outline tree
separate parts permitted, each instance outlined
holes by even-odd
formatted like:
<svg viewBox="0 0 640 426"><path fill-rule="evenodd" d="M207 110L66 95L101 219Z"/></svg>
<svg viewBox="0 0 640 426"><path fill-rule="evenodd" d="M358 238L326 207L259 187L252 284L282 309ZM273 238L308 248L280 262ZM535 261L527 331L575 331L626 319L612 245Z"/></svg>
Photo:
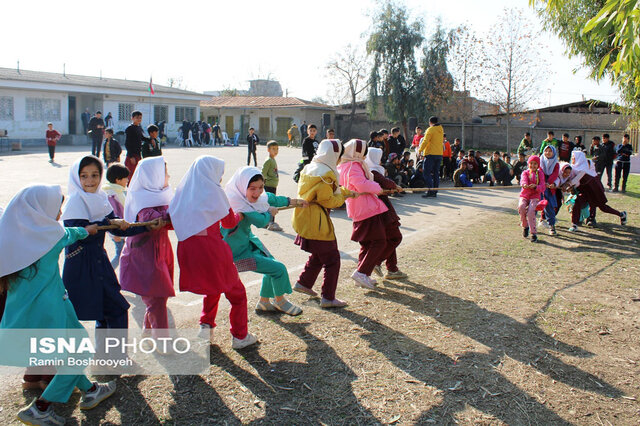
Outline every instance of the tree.
<svg viewBox="0 0 640 426"><path fill-rule="evenodd" d="M450 32L447 33L443 27L440 19L437 18L435 31L429 39L423 49L424 56L421 62L423 75L423 83L422 87L424 95L424 105L426 116L436 115L444 104L448 103L452 96L454 84L452 76L447 67L447 57L451 44L453 34Z"/></svg>
<svg viewBox="0 0 640 426"><path fill-rule="evenodd" d="M421 29L421 22L418 20L410 22L408 11L404 5L396 4L393 0L388 0L382 4L382 8L374 17L372 26L375 30L371 33L367 42L367 53L372 56L372 66L369 78L369 98L368 107L371 114L375 114L378 106L378 100L382 99L385 111L391 121L401 122L406 137L408 138L407 123L409 116L424 117L424 104L421 99L422 93L421 86L422 80L417 68L416 52L424 40Z"/></svg>
<svg viewBox="0 0 640 426"><path fill-rule="evenodd" d="M183 89L187 88L185 87L183 83L183 78L181 77L170 77L167 79L167 83L168 87Z"/></svg>
<svg viewBox="0 0 640 426"><path fill-rule="evenodd" d="M532 7L541 2L547 6L538 9L539 15L545 19L545 27L558 35L564 42L569 56L582 56L586 65L595 81L608 75L621 92L627 113L633 114L637 118L640 114L640 37L640 14L637 1L622 0L529 0Z"/></svg>
<svg viewBox="0 0 640 426"><path fill-rule="evenodd" d="M469 104L469 95L481 91L482 53L482 47L481 42L476 36L474 32L464 25L455 29L452 34L451 47L449 51L449 68L453 76L455 84L458 90L462 92L462 96L459 102L461 133L461 140L464 148L465 142L465 119L472 118L474 111L474 103ZM470 109L469 117L467 117L467 110Z"/></svg>
<svg viewBox="0 0 640 426"><path fill-rule="evenodd" d="M349 44L327 64L326 69L328 70L331 82L331 86L335 92L337 103L343 103L348 100L350 103L350 110L349 121L344 133L345 139L350 137L356 110L357 102L365 90L369 87L369 83L366 78L370 71L370 63L365 53L359 48Z"/></svg>
<svg viewBox="0 0 640 426"><path fill-rule="evenodd" d="M498 22L493 26L485 43L483 66L483 91L491 101L499 105L501 109L506 115L506 150L509 151L510 143L510 124L513 113L522 111L530 101L534 100L538 95L538 86L544 64L540 58L540 52L544 50L533 31L530 23L524 18L520 9L505 9Z"/></svg>

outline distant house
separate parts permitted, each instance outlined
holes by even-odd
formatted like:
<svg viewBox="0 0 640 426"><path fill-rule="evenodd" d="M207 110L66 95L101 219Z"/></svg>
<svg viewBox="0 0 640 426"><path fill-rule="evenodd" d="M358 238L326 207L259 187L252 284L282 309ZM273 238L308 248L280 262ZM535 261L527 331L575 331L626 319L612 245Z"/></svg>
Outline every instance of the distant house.
<svg viewBox="0 0 640 426"><path fill-rule="evenodd" d="M250 127L254 127L259 137L263 140L274 139L284 143L287 139L287 131L294 123L300 127L304 120L308 124L315 123L321 133L323 129L323 114L328 121L328 127L334 122L335 108L320 103L312 102L293 97L268 96L238 96L222 97L213 97L200 103L201 113L205 120L212 124L218 122L222 130L232 139L236 133L240 133L243 141Z"/></svg>
<svg viewBox="0 0 640 426"><path fill-rule="evenodd" d="M140 110L143 114L143 127L153 122L166 121L168 136L175 136L183 119L198 120L200 116L200 102L205 96L195 92L153 84L155 94L151 95L149 88L149 82L23 70L0 68L0 129L7 129L9 137L24 142L39 143L43 140L47 122L53 122L55 128L63 134L62 143L86 143L86 137L73 137L84 133L80 115L88 108L92 115L99 110L103 113L103 119L110 111L113 117L115 131L123 131L130 122L131 111Z"/></svg>

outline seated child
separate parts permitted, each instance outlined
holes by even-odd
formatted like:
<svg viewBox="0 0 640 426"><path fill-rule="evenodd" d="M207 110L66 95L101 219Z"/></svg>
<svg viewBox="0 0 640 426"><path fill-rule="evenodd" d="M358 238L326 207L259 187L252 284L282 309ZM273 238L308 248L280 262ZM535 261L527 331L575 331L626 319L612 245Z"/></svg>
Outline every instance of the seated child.
<svg viewBox="0 0 640 426"><path fill-rule="evenodd" d="M409 182L409 187L414 188L424 188L426 185L423 175L423 161L419 161L417 164L416 170Z"/></svg>
<svg viewBox="0 0 640 426"><path fill-rule="evenodd" d="M518 184L520 184L520 180L522 173L527 167L527 163L526 158L524 153L519 153L518 156L518 160L514 160L514 161L512 165L513 169L513 173L517 180Z"/></svg>
<svg viewBox="0 0 640 426"><path fill-rule="evenodd" d="M511 178L511 171L509 165L500 158L500 151L495 151L492 156L488 163L488 172L485 177L485 181L488 180L490 181L490 187L497 183L505 186L510 185Z"/></svg>
<svg viewBox="0 0 640 426"><path fill-rule="evenodd" d="M453 179L455 187L472 187L473 184L467 175L467 170L468 162L466 159L460 162L460 167L454 172Z"/></svg>

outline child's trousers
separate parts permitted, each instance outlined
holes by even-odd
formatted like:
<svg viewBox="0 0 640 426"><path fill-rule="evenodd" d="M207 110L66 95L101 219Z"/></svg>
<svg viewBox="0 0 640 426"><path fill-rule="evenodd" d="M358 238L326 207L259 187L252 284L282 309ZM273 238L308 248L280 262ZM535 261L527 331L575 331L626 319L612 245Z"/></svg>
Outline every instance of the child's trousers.
<svg viewBox="0 0 640 426"><path fill-rule="evenodd" d="M144 317L143 330L167 329L169 328L167 306L168 297L156 297L142 296L142 300L146 306L146 309ZM154 330L154 338L157 334ZM165 335L166 331L161 334Z"/></svg>
<svg viewBox="0 0 640 426"><path fill-rule="evenodd" d="M375 266L379 264L380 261L383 257L386 251L387 245L387 240L369 240L360 242L360 250L358 260L358 272L362 273L368 276L370 276Z"/></svg>
<svg viewBox="0 0 640 426"><path fill-rule="evenodd" d="M90 389L93 385L85 375L70 375L56 374L43 392L41 396L43 399L50 402L65 403L69 400L69 398L75 387L79 387L77 388L84 392Z"/></svg>
<svg viewBox="0 0 640 426"><path fill-rule="evenodd" d="M518 210L520 215L521 221L521 226L524 228L529 228L532 234L537 234L536 223L536 207L539 202L539 199L528 199L521 197L519 203Z"/></svg>
<svg viewBox="0 0 640 426"><path fill-rule="evenodd" d="M336 244L335 249L329 250L315 250L309 251L311 247L306 248L311 254L307 261L303 270L298 279L299 284L311 290L321 270L324 266L324 275L321 293L323 298L329 300L334 300L337 286L340 268L340 255ZM309 245L312 246L316 243L312 240L307 240Z"/></svg>
<svg viewBox="0 0 640 426"><path fill-rule="evenodd" d="M293 293L287 269L284 264L272 258L261 255L257 255L254 251L254 256L256 263L256 272L259 273L264 274L261 287L260 296L266 298L271 298Z"/></svg>
<svg viewBox="0 0 640 426"><path fill-rule="evenodd" d="M556 222L557 201L556 194L553 194L550 189L547 188L544 193L544 197L548 204L545 208L544 211L545 218L550 226L555 226ZM559 189L555 190L559 192Z"/></svg>
<svg viewBox="0 0 640 426"><path fill-rule="evenodd" d="M239 339L243 339L247 336L248 330L248 320L246 291L242 282L238 279L232 286L232 288L224 293L231 306L229 317L231 326L230 331L233 336ZM216 326L215 320L217 313L221 293L205 295L203 302L203 306L199 324L209 324L212 328Z"/></svg>

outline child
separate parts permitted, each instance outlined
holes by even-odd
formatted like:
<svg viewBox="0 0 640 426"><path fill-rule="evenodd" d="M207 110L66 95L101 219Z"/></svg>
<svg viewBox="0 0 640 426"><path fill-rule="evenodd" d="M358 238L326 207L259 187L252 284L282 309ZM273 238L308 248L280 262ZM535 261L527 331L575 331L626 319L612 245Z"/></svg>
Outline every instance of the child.
<svg viewBox="0 0 640 426"><path fill-rule="evenodd" d="M298 166L293 176L293 180L297 183L299 180L300 174L304 167L312 161L315 155L318 148L318 143L316 139L317 129L316 124L310 124L305 131L308 132L308 136L305 137L302 143L302 158L298 165Z"/></svg>
<svg viewBox="0 0 640 426"><path fill-rule="evenodd" d="M358 139L352 139L345 146L345 152L338 167L340 183L345 189L362 194L355 198L346 199L347 214L353 221L353 230L351 239L360 243L360 250L357 268L351 276L358 286L369 289L375 289L376 281L369 276L387 249L387 238L383 214L388 211L387 206L376 196L382 192L380 185L372 180L373 176L364 162L367 149L365 142Z"/></svg>
<svg viewBox="0 0 640 426"><path fill-rule="evenodd" d="M393 181L400 186L406 186L408 182L407 176L402 169L400 159L395 153L391 153L388 158L388 162L385 166L386 170L386 174L389 179ZM382 174L384 178L384 171Z"/></svg>
<svg viewBox="0 0 640 426"><path fill-rule="evenodd" d="M518 185L520 184L520 178L522 174L522 173L527 167L527 163L526 158L524 153L519 153L518 156L518 161L514 160L514 163L512 164L513 168L513 174L515 175Z"/></svg>
<svg viewBox="0 0 640 426"><path fill-rule="evenodd" d="M259 137L255 133L255 129L252 127L248 129L249 133L246 138L247 142L248 151L247 162L247 166L249 166L251 157L253 155L254 164L257 168L257 161L256 156L257 146L259 143Z"/></svg>
<svg viewBox="0 0 640 426"><path fill-rule="evenodd" d="M102 187L103 191L107 194L108 200L112 207L114 212L117 217L124 217L124 208L126 196L126 191L129 181L129 170L124 166L114 162L107 170L106 177L108 182ZM124 238L112 235L111 238L114 242L116 252L114 258L110 261L114 271L118 266L121 253L124 246Z"/></svg>
<svg viewBox="0 0 640 426"><path fill-rule="evenodd" d="M415 134L413 138L411 148L413 148L415 152L416 150L416 154L419 158L418 148L420 144L420 143L424 136L423 133L423 128L419 126L415 128ZM417 157L417 161L421 160Z"/></svg>
<svg viewBox="0 0 640 426"><path fill-rule="evenodd" d="M283 295L291 294L292 290L286 266L280 262L276 261L260 241L251 231L251 225L261 228L266 227L277 213L277 207L283 207L291 205L301 206L307 203L302 200L294 199L263 192L264 184L264 179L259 169L249 166L238 169L226 186L225 190L232 209L240 218L238 224L228 227L223 224L221 231L224 241L231 247L234 262L240 272L251 270L264 275L260 295L260 300L256 306L256 312L265 312L280 311L293 316L302 314L302 309L288 301Z"/></svg>
<svg viewBox="0 0 640 426"><path fill-rule="evenodd" d="M414 161L413 159L409 159L406 164L404 169L410 182L416 172L414 165Z"/></svg>
<svg viewBox="0 0 640 426"><path fill-rule="evenodd" d="M96 328L109 328L124 329L128 328L128 312L129 304L120 292L120 285L104 249L105 230L66 247L63 274L63 281L79 320L84 321L96 320ZM108 231L117 236L132 236L147 231L142 227L136 227L128 230L129 224L115 215L106 195L101 189L100 185L103 172L102 163L96 156L86 156L75 162L70 169L69 188L69 200L65 207L62 218L66 227L84 227L90 224L105 225L115 224L120 226L119 230Z"/></svg>
<svg viewBox="0 0 640 426"><path fill-rule="evenodd" d="M46 137L46 141L49 153L50 158L49 163L54 163L55 149L57 142L61 137L61 135L58 131L53 129L53 123L49 122L47 125Z"/></svg>
<svg viewBox="0 0 640 426"><path fill-rule="evenodd" d="M543 195L544 199L547 200L547 205L543 211L539 226L545 224L545 219L549 229L549 235L553 236L557 235L555 227L558 204L557 195L557 186L559 183L559 167L556 148L548 144L543 153L541 160L541 169L545 176L545 189Z"/></svg>
<svg viewBox="0 0 640 426"><path fill-rule="evenodd" d="M131 113L131 117L132 123L125 129L125 147L127 151L124 165L129 169L131 176L133 174L137 165L141 158L141 154L142 142L149 139L144 136L141 126L142 118L142 112L136 110Z"/></svg>
<svg viewBox="0 0 640 426"><path fill-rule="evenodd" d="M475 151L473 150L469 150L467 155L467 159L468 163L467 166L468 174L468 178L474 183L480 183L481 172L480 167L476 158Z"/></svg>
<svg viewBox="0 0 640 426"><path fill-rule="evenodd" d="M500 151L495 151L492 156L488 163L488 172L485 179L490 181L490 186L494 186L497 182L503 186L511 185L511 175L510 166L504 161L500 157Z"/></svg>
<svg viewBox="0 0 640 426"><path fill-rule="evenodd" d="M423 162L422 160L417 163L416 169L412 177L409 182L409 187L414 188L424 188L426 184L425 183L423 176Z"/></svg>
<svg viewBox="0 0 640 426"><path fill-rule="evenodd" d="M149 138L142 141L141 152L141 156L143 159L145 158L157 156L162 156L162 152L159 140L157 139L159 130L157 126L152 124L147 127L147 131L149 135Z"/></svg>
<svg viewBox="0 0 640 426"><path fill-rule="evenodd" d="M462 161L466 159L466 153L464 150L460 150L456 159L456 167L459 168Z"/></svg>
<svg viewBox="0 0 640 426"><path fill-rule="evenodd" d="M608 201L601 180L594 171L590 167L583 151L573 151L571 161L573 177L569 180L568 185L576 189L578 193L572 213L572 225L569 229L570 232L575 232L580 218L580 212L587 202L590 208L590 216L587 222L594 226L595 222L596 207L604 212L612 214L620 217L620 222L622 226L626 225L627 219L627 215L626 211L620 212L607 205Z"/></svg>
<svg viewBox="0 0 640 426"><path fill-rule="evenodd" d="M108 127L105 131L105 138L103 150L103 154L105 163L108 168L112 163L116 163L120 162L120 156L122 152L122 149L119 143L113 136L113 129Z"/></svg>
<svg viewBox="0 0 640 426"><path fill-rule="evenodd" d="M177 256L180 268L180 290L204 295L202 311L200 318L201 336L212 341L215 322L220 297L223 293L231 305L229 316L231 325L232 348L241 349L256 343L258 339L248 331L247 301L245 288L233 263L233 257L230 247L222 240L220 225L231 228L237 225L238 218L231 208L225 193L220 185L224 171L224 161L212 156L200 156L194 161L177 188L169 209L172 225L178 238Z"/></svg>
<svg viewBox="0 0 640 426"><path fill-rule="evenodd" d="M386 206L388 210L384 215L384 221L386 229L387 245L386 250L380 257L379 264L375 266L374 271L378 276L383 277L381 266L382 261L386 261L387 272L384 276L385 279L398 279L407 278L407 275L399 270L397 266L397 255L396 250L402 240L402 235L400 229L400 219L387 195L380 195L379 198ZM384 190L392 190L403 193L404 189L392 180L384 177L384 169L380 164L383 153L379 148L369 148L365 162L372 174L375 182L379 184ZM396 154L391 152L390 156Z"/></svg>
<svg viewBox="0 0 640 426"><path fill-rule="evenodd" d="M621 178L622 180L621 192L625 194L627 181L630 170L630 158L633 154L633 148L630 142L630 138L629 134L624 134L622 143L616 149L617 159L615 169L615 186L613 192L618 192Z"/></svg>
<svg viewBox="0 0 640 426"><path fill-rule="evenodd" d="M152 332L154 337L167 335L166 331L169 327L167 311L167 298L175 296L173 275L174 267L174 258L168 234L170 227L161 227L169 218L167 211L172 197L172 192L169 186L169 176L164 159L160 157L152 157L141 160L133 176L126 198L124 219L128 222L145 222L159 219L159 228L146 234L127 238L121 261L120 278L122 289L140 295L146 307L142 332ZM164 330L157 333L157 329Z"/></svg>
<svg viewBox="0 0 640 426"><path fill-rule="evenodd" d="M475 154L475 159L478 165L478 169L479 177L483 177L483 182L486 182L486 176L488 168L488 162L482 157L482 153L480 151L476 151Z"/></svg>
<svg viewBox="0 0 640 426"><path fill-rule="evenodd" d="M60 186L34 185L21 190L12 200L0 220L0 294L6 294L6 308L0 323L0 329L83 329L68 298L61 280L58 261L60 253L64 247L97 233L95 224L84 227L64 228L59 223L61 205L64 198ZM93 408L116 391L116 382L103 383L91 382L79 369L75 374L66 367L58 367L58 372L49 383L40 397L33 400L29 405L18 412L18 419L24 423L38 425L62 425L66 420L54 412L52 402L66 403L76 386L83 396L79 407L85 410ZM15 344L15 342L3 342L3 344Z"/></svg>
<svg viewBox="0 0 640 426"><path fill-rule="evenodd" d="M528 161L528 170L523 171L520 181L521 188L520 199L518 208L523 229L523 237L527 238L531 230L531 242L537 242L536 219L536 207L539 202L541 193L545 191L545 180L543 172L539 170L540 158L536 155L532 155Z"/></svg>
<svg viewBox="0 0 640 426"><path fill-rule="evenodd" d="M339 175L336 167L344 149L339 140L323 140L318 147L317 152L312 161L302 170L298 184L298 196L309 203L308 208L295 208L292 219L292 225L297 234L295 244L310 255L293 289L298 292L314 297L318 295L312 288L320 272L324 267L324 276L322 288L322 297L320 307L325 308L334 308L345 307L347 303L335 297L336 290L340 268L340 255L337 244L333 224L330 217L330 211L344 204L344 196L350 193L339 186Z"/></svg>
<svg viewBox="0 0 640 426"><path fill-rule="evenodd" d="M275 195L277 190L277 186L279 182L278 169L275 158L278 154L279 148L277 141L272 140L267 143L267 148L269 156L265 161L262 168L262 175L264 178L264 190ZM279 232L283 230L277 223L272 220L268 225L266 229L272 231L277 231Z"/></svg>
<svg viewBox="0 0 640 426"><path fill-rule="evenodd" d="M468 162L465 158L465 160L461 161L460 166L454 173L453 178L455 188L456 187L472 187L473 184L467 175L467 168Z"/></svg>

